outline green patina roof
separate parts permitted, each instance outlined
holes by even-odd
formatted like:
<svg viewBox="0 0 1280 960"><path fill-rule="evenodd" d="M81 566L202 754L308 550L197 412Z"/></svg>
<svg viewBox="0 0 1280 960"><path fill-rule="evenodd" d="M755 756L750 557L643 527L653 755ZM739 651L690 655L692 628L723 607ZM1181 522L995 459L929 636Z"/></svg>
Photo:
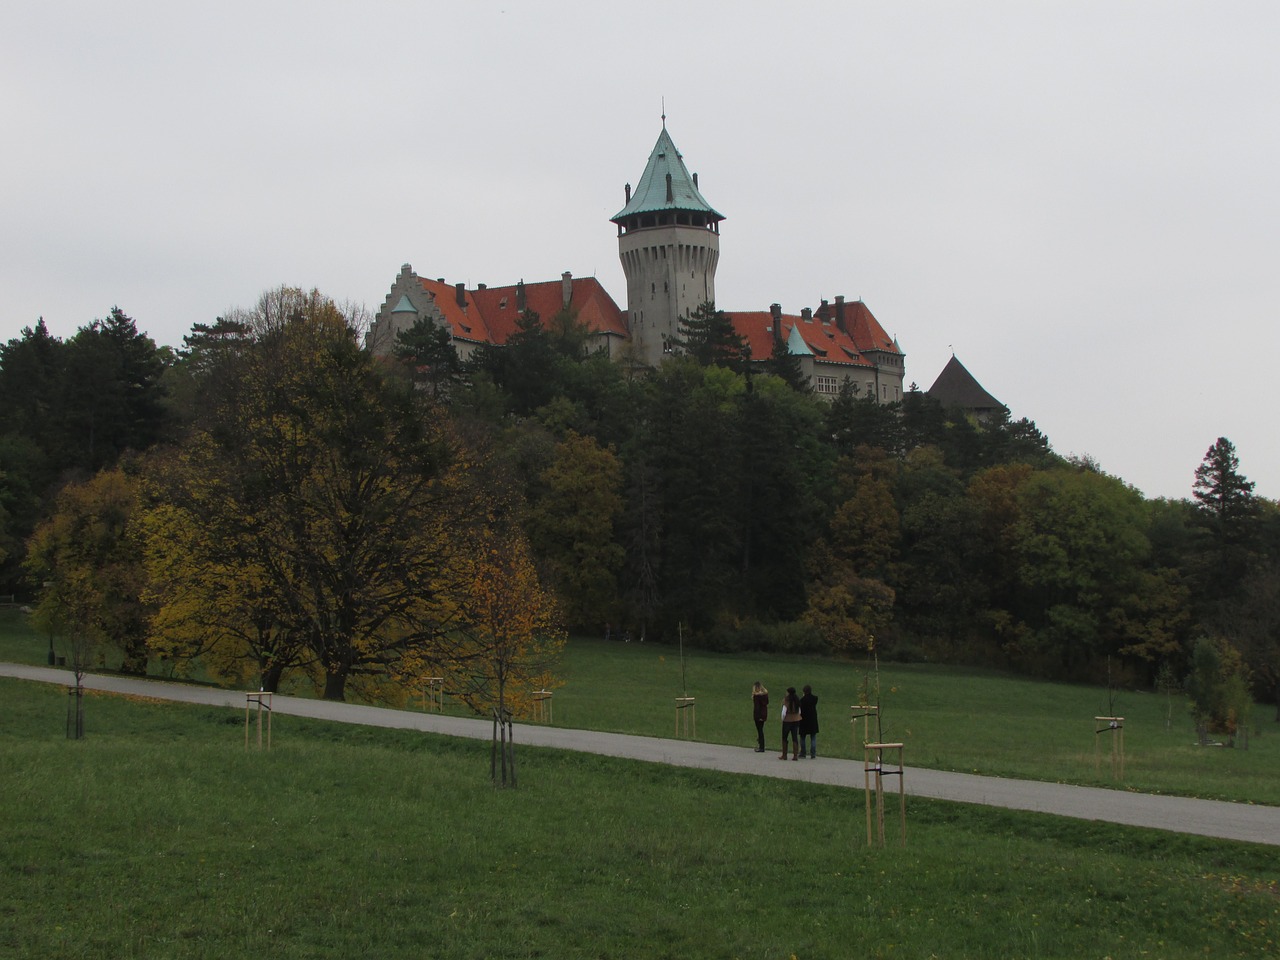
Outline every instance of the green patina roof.
<svg viewBox="0 0 1280 960"><path fill-rule="evenodd" d="M668 210L705 213L715 220L726 219L710 206L694 184L691 176L664 125L639 182L627 205L610 220L616 223L631 215ZM667 199L667 174L671 177L671 200Z"/></svg>
<svg viewBox="0 0 1280 960"><path fill-rule="evenodd" d="M418 313L417 309L412 303L406 295L402 295L400 300L391 312L394 313Z"/></svg>
<svg viewBox="0 0 1280 960"><path fill-rule="evenodd" d="M799 331L798 325L793 325L787 343L787 348L789 353L799 356L813 355L813 351L808 346Z"/></svg>

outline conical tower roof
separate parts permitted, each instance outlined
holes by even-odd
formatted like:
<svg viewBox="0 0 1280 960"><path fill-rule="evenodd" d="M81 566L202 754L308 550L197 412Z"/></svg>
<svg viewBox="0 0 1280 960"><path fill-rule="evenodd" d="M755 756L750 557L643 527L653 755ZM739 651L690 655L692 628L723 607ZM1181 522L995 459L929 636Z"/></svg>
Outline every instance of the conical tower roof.
<svg viewBox="0 0 1280 960"><path fill-rule="evenodd" d="M713 222L726 219L710 206L700 193L664 125L638 184L626 206L612 218L612 222L618 223L633 215L663 211L697 212L707 215Z"/></svg>
<svg viewBox="0 0 1280 960"><path fill-rule="evenodd" d="M957 358L953 355L928 391L928 395L946 406L978 411L999 409L1003 404L987 392Z"/></svg>

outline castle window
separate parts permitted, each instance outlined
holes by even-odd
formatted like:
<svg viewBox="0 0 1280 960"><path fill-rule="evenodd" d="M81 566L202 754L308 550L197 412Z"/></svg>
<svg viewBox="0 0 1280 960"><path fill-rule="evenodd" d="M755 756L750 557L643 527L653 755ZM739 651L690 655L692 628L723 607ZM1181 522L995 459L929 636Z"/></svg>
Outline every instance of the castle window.
<svg viewBox="0 0 1280 960"><path fill-rule="evenodd" d="M838 382L835 377L827 376L817 376L815 390L820 393L833 394L838 392Z"/></svg>

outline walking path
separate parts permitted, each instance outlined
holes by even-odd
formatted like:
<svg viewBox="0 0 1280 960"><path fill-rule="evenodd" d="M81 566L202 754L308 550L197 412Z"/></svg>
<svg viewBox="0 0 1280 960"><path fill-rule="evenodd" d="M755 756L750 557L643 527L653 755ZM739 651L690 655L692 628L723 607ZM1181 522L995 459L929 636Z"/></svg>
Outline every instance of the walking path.
<svg viewBox="0 0 1280 960"><path fill-rule="evenodd" d="M903 778L906 793L911 796L978 804L1280 846L1280 808L1058 784L987 777L908 767ZM752 748L524 724L518 730L520 744L563 749L676 766L692 767L864 789L864 772L861 762L823 758L814 761L778 763L771 752L756 754ZM491 721L275 695L272 704L275 713L355 724L420 731L476 739L490 739ZM87 676L83 684L89 689L243 710L246 693L153 680L115 676ZM63 669L0 663L0 675L63 685L74 685L74 674Z"/></svg>

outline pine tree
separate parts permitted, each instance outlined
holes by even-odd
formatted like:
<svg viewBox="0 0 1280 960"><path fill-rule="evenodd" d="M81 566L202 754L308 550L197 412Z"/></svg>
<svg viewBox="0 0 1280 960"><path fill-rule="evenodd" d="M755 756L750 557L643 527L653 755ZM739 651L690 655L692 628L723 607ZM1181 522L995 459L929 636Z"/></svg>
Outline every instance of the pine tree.
<svg viewBox="0 0 1280 960"><path fill-rule="evenodd" d="M1200 466L1196 468L1193 495L1201 510L1222 539L1238 539L1247 521L1254 515L1256 506L1253 499L1254 482L1247 480L1239 470L1239 461L1234 446L1228 438L1220 437L1208 450Z"/></svg>
<svg viewBox="0 0 1280 960"><path fill-rule="evenodd" d="M701 366L719 366L741 371L749 363L751 356L750 348L745 339L736 333L731 320L724 312L716 309L713 302L707 301L698 306L693 312L680 320L680 337L672 342L672 348L691 357Z"/></svg>
<svg viewBox="0 0 1280 960"><path fill-rule="evenodd" d="M1254 483L1240 474L1238 457L1231 441L1221 436L1209 449L1196 471L1193 493L1202 523L1212 543L1212 548L1206 557L1208 568L1203 578L1207 596L1221 601L1235 592L1250 566L1258 505L1253 496Z"/></svg>

